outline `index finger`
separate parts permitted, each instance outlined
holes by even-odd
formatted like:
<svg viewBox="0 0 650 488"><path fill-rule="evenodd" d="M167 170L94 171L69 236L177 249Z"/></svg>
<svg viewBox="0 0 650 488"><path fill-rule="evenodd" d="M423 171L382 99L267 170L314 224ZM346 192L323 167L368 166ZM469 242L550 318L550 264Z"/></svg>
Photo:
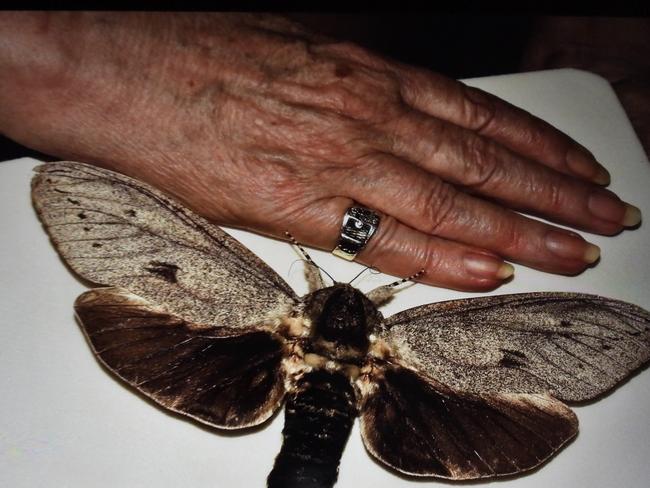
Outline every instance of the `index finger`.
<svg viewBox="0 0 650 488"><path fill-rule="evenodd" d="M497 97L479 89L468 86L462 83L428 71L407 66L401 66L399 70L403 99L410 106L428 114L481 134L501 144L514 152L566 174L602 185L609 184L610 174L594 157L587 149L562 132L541 119Z"/></svg>

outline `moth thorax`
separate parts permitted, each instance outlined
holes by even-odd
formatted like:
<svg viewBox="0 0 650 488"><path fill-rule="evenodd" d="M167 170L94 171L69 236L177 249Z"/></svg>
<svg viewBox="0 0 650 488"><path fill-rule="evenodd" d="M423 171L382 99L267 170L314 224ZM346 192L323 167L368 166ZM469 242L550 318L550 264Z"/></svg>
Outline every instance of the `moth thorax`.
<svg viewBox="0 0 650 488"><path fill-rule="evenodd" d="M312 318L314 326L311 339L313 351L337 360L353 360L365 357L369 346L368 334L369 328L365 297L362 293L350 286L340 285L321 290L315 293L313 304L314 308Z"/></svg>

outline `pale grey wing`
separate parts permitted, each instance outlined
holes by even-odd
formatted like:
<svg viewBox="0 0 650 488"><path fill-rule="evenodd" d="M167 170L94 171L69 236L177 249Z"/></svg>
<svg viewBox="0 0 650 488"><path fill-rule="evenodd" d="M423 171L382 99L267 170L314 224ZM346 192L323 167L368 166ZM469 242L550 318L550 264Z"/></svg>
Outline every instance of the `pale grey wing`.
<svg viewBox="0 0 650 488"><path fill-rule="evenodd" d="M151 302L165 306L167 311L195 323L222 325L234 328L265 322L287 314L298 300L294 292L272 269L226 233L150 186L114 172L79 163L58 162L40 165L32 181L32 197L37 212L60 255L77 274L95 283L125 288Z"/></svg>
<svg viewBox="0 0 650 488"><path fill-rule="evenodd" d="M194 324L171 314L126 290L115 288L90 289L75 301L75 310L82 327L95 353L105 366L126 382L165 408L217 427L235 429L257 425L268 419L281 405L285 393L284 382L285 376L282 364L284 342L280 336L262 331L252 331L229 337L221 337L220 328Z"/></svg>
<svg viewBox="0 0 650 488"><path fill-rule="evenodd" d="M400 363L456 390L477 393L493 392L508 393L551 393L559 399L570 401L589 400L607 391L650 358L650 313L636 305L592 295L565 293L531 293L449 301L414 308L389 317L379 335L389 346Z"/></svg>

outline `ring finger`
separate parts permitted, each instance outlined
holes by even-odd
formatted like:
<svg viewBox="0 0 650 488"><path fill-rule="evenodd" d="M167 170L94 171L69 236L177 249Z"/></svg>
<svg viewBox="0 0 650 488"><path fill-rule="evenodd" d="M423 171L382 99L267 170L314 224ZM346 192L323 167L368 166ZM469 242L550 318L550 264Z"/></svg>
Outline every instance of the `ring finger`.
<svg viewBox="0 0 650 488"><path fill-rule="evenodd" d="M329 190L343 192L360 203L388 214L407 225L429 235L485 249L509 259L541 270L565 274L575 274L582 271L599 257L599 249L574 233L526 217L470 195L463 193L422 169L384 153L372 155L352 176L348 173L329 179L338 186Z"/></svg>
<svg viewBox="0 0 650 488"><path fill-rule="evenodd" d="M423 233L404 224L389 215L383 215L377 230L365 247L357 256L356 261L377 268L383 272L400 277L409 276L421 270L425 272L416 280L432 285L467 291L487 291L500 285L504 280L512 275L513 268L496 255L480 248L450 241ZM335 197L316 201L292 216L293 223L289 229L275 229L271 231L280 237L287 230L301 243L328 250L334 249L338 242L342 219L347 209L356 203L351 199L344 197ZM314 228L319 230L316 234Z"/></svg>

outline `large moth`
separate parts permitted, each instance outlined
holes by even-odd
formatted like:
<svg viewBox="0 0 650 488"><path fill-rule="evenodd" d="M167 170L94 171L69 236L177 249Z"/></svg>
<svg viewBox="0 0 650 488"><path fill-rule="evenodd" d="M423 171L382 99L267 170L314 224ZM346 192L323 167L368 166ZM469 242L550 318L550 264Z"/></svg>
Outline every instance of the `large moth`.
<svg viewBox="0 0 650 488"><path fill-rule="evenodd" d="M579 402L598 398L650 358L650 314L637 306L598 296L568 293L532 293L450 301L421 306L384 318L377 308L392 292L384 286L365 295L346 283L324 287L316 268L307 266L312 291L300 299L274 271L230 236L155 189L120 174L79 163L61 162L39 166L31 187L35 208L60 255L78 275L101 286L82 294L74 304L78 319L98 359L121 379L163 407L219 429L237 429L261 424L285 403L283 443L267 482L269 487L327 487L335 485L339 462L355 417L359 416L361 435L370 454L389 467L406 474L460 480L507 475L527 471L543 463L578 433L577 417L564 402Z"/></svg>

